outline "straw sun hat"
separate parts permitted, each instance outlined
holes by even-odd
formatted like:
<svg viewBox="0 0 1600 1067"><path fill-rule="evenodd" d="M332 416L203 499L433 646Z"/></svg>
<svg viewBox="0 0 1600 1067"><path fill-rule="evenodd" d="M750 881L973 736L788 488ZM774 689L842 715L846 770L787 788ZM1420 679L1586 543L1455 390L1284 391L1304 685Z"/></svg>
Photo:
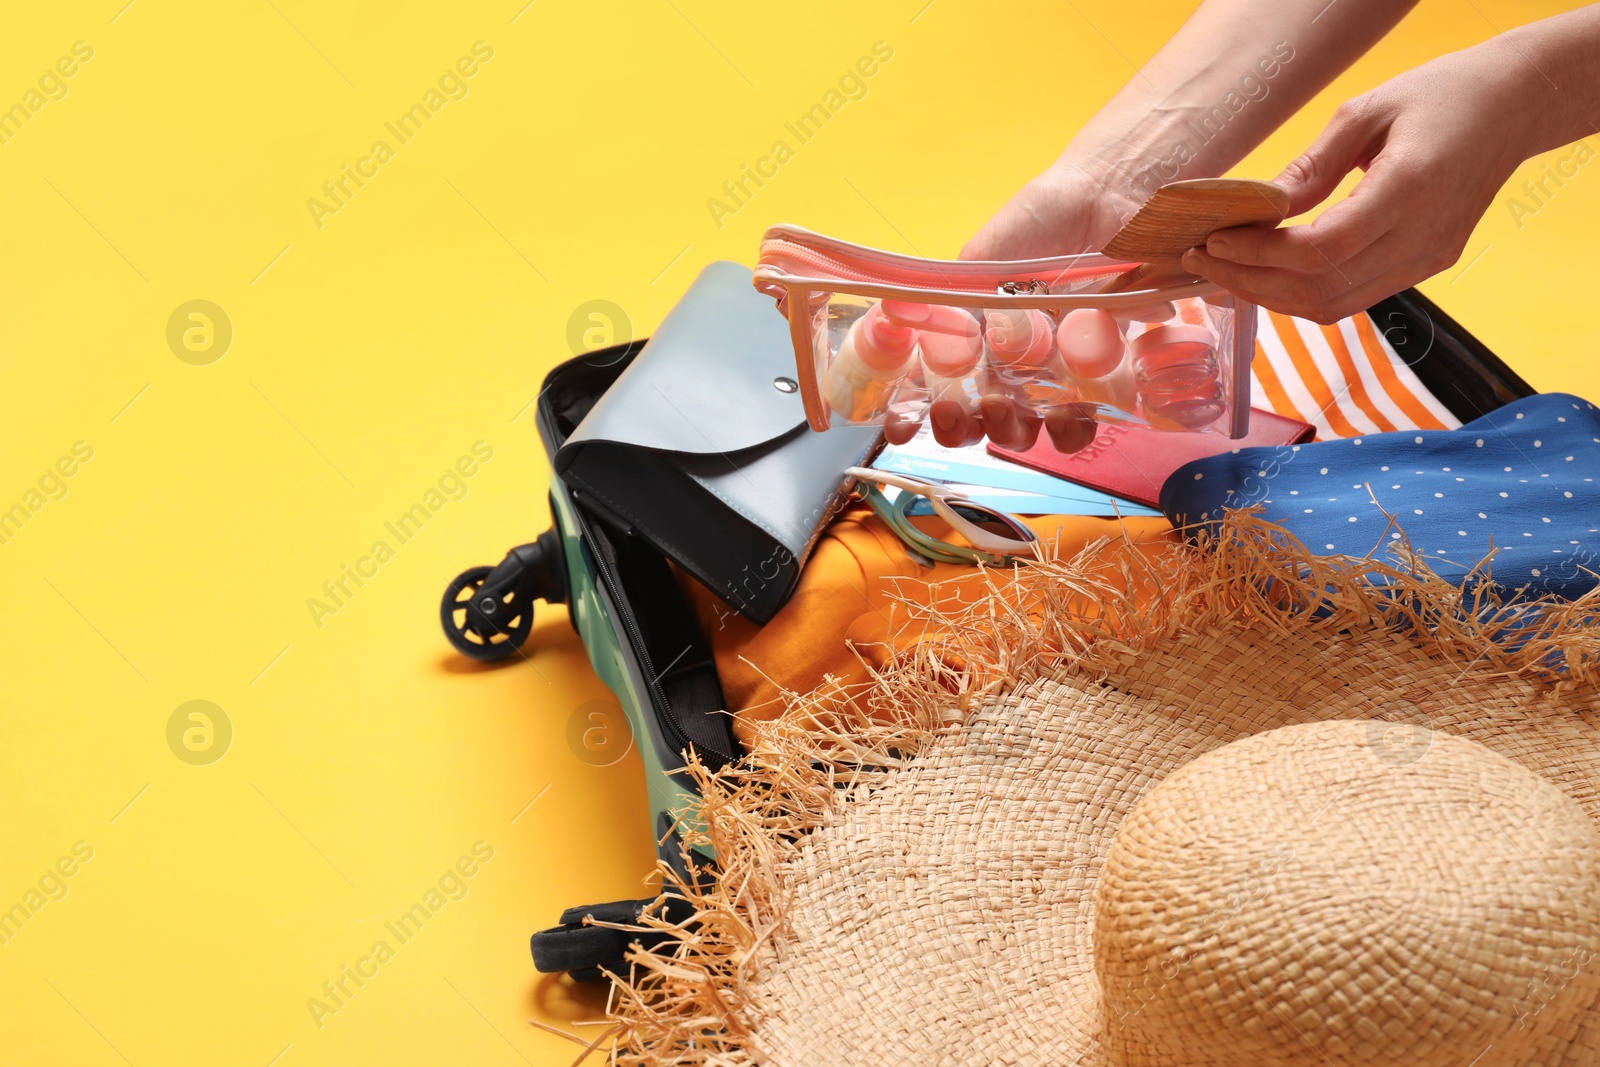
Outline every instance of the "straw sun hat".
<svg viewBox="0 0 1600 1067"><path fill-rule="evenodd" d="M870 693L797 696L790 715L765 731L746 765L700 776L705 800L699 823L722 861L711 885L683 888L699 915L665 944L636 956L633 982L616 987L617 1062L796 1065L1005 1064L1486 1067L1600 1064L1600 731L1596 725L1596 602L1508 608L1484 584L1462 591L1427 574L1418 563L1313 559L1265 524L1242 515L1223 532L1223 551L1185 546L1135 553L1102 544L1079 558L1028 566L885 668Z"/></svg>

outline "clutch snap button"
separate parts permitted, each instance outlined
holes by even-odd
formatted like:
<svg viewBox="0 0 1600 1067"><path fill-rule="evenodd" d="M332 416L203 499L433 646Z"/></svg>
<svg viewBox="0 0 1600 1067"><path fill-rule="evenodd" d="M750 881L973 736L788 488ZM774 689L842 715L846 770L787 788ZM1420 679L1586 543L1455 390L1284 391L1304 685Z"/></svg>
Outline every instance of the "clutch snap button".
<svg viewBox="0 0 1600 1067"><path fill-rule="evenodd" d="M773 387L779 391L785 393L793 393L797 391L798 387L798 383L792 378L784 376L779 376L773 379Z"/></svg>

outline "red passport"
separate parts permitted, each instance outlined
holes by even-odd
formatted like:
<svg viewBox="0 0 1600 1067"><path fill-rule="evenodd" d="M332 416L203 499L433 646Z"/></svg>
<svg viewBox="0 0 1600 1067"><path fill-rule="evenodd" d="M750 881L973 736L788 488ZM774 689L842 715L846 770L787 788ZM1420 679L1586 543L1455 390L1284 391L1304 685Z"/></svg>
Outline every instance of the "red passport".
<svg viewBox="0 0 1600 1067"><path fill-rule="evenodd" d="M1044 433L1027 452L1016 452L988 445L989 454L1118 497L1157 507L1162 484L1176 469L1191 461L1247 447L1299 444L1311 440L1316 430L1308 423L1252 407L1249 433L1241 440L1214 434L1177 432L1107 424L1099 425L1093 442L1080 452L1065 455L1055 450Z"/></svg>

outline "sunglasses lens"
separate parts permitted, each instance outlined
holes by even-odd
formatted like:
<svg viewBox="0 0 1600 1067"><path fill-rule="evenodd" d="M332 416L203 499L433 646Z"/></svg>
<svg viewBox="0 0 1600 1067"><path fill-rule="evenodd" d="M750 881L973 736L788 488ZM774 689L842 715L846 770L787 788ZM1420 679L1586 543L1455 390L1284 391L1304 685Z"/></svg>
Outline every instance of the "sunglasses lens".
<svg viewBox="0 0 1600 1067"><path fill-rule="evenodd" d="M1031 530L1010 516L987 508L981 505L969 503L952 503L951 507L961 517L988 534L1024 543L1031 543L1035 538Z"/></svg>
<svg viewBox="0 0 1600 1067"><path fill-rule="evenodd" d="M1022 543L1032 543L1036 538L1032 530L1009 515L969 501L957 502L951 501L950 505L957 515L987 533ZM937 514L926 497L914 494L912 499L905 507L905 514L916 517L933 516Z"/></svg>

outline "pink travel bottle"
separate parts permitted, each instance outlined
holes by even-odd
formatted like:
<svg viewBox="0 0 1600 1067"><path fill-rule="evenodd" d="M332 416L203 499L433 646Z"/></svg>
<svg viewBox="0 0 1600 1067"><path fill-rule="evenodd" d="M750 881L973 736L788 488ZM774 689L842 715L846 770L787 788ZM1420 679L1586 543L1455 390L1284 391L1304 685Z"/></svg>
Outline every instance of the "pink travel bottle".
<svg viewBox="0 0 1600 1067"><path fill-rule="evenodd" d="M1082 308L1067 312L1056 331L1056 342L1066 369L1084 401L1108 405L1131 416L1137 412L1138 396L1126 343L1116 318L1111 312L1101 309Z"/></svg>
<svg viewBox="0 0 1600 1067"><path fill-rule="evenodd" d="M825 397L832 410L851 422L867 422L883 411L897 381L914 372L917 365L917 330L892 321L883 312L880 304L873 304L853 323L828 368L824 385Z"/></svg>
<svg viewBox="0 0 1600 1067"><path fill-rule="evenodd" d="M1054 341L1054 321L1040 309L988 309L985 313L985 340L988 346L989 384L1037 415L1072 400L1061 362L1057 356Z"/></svg>
<svg viewBox="0 0 1600 1067"><path fill-rule="evenodd" d="M1134 338L1131 344L1134 370L1146 417L1155 424L1193 430L1203 427L1221 417L1227 408L1221 389L1219 362L1216 357L1217 336L1210 326L1204 303L1185 300L1179 308L1180 321L1151 327Z"/></svg>
<svg viewBox="0 0 1600 1067"><path fill-rule="evenodd" d="M975 414L988 387L984 370L980 365L983 344L976 332L969 334L923 333L921 341L924 382L930 404L954 404L965 415Z"/></svg>
<svg viewBox="0 0 1600 1067"><path fill-rule="evenodd" d="M1044 367L1052 354L1052 324L1048 315L1037 309L1002 309L987 311L985 337L989 344L994 363L1002 367L1022 369Z"/></svg>
<svg viewBox="0 0 1600 1067"><path fill-rule="evenodd" d="M956 307L891 300L884 300L880 306L891 321L917 327L923 367L922 377L929 405L953 405L963 416L975 414L988 387L980 362L982 347L979 322L970 312Z"/></svg>

